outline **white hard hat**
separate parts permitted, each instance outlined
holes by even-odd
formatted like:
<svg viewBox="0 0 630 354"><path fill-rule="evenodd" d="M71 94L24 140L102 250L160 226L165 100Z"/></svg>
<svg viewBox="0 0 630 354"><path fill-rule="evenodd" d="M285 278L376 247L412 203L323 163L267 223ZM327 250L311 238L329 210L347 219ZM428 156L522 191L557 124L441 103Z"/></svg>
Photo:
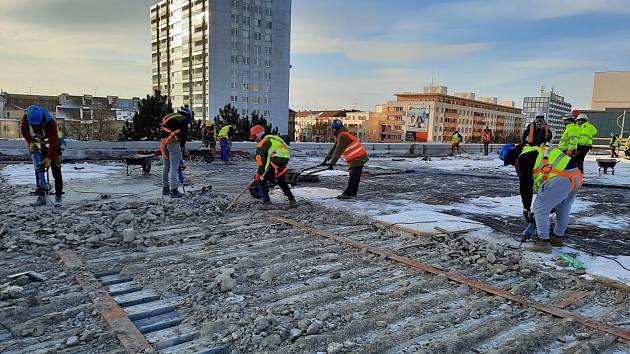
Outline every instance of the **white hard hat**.
<svg viewBox="0 0 630 354"><path fill-rule="evenodd" d="M542 117L544 118L546 116L545 112L541 111L538 111L535 116L536 117Z"/></svg>
<svg viewBox="0 0 630 354"><path fill-rule="evenodd" d="M586 114L582 113L577 116L577 120L583 119L584 120L588 120L588 116Z"/></svg>

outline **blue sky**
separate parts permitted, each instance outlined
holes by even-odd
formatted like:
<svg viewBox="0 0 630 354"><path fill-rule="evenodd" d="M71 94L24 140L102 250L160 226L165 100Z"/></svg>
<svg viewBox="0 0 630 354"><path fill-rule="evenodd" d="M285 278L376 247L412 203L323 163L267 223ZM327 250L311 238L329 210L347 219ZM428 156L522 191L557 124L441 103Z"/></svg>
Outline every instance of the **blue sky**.
<svg viewBox="0 0 630 354"><path fill-rule="evenodd" d="M589 108L594 71L630 70L630 0L475 0L471 1L385 0L293 0L291 95L291 107L295 109L335 109L344 108L373 109L375 105L393 99L393 92L421 90L433 78L435 83L449 87L449 92L471 91L480 96L493 96L514 101L521 107L523 96L538 94L541 85L554 88L577 108ZM143 96L151 91L150 44L148 9L154 0L3 0L0 15L0 90L58 95L62 91L79 94L88 93L100 95Z"/></svg>

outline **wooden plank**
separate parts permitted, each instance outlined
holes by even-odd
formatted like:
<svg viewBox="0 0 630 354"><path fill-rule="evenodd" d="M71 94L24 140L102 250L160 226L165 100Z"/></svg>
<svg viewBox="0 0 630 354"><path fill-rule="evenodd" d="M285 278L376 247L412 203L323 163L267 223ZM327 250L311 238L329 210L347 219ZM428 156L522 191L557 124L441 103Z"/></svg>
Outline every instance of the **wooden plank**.
<svg viewBox="0 0 630 354"><path fill-rule="evenodd" d="M592 292L588 292L584 291L585 292L575 292L570 295L567 297L555 303L555 306L561 309L564 309L579 302L581 300L590 295L592 295Z"/></svg>
<svg viewBox="0 0 630 354"><path fill-rule="evenodd" d="M80 286L90 295L95 306L107 324L116 335L122 346L130 353L155 353L154 349L127 316L119 305L114 300L98 280L91 273L84 272L75 275L75 279ZM79 258L73 251L68 250L57 251L57 255L64 264L65 268L71 271L79 271L84 268L83 262Z"/></svg>
<svg viewBox="0 0 630 354"><path fill-rule="evenodd" d="M490 294L502 297L509 300L520 304L560 318L568 318L572 319L578 323L596 330L614 335L627 341L630 341L630 330L616 326L612 326L600 321L554 307L537 303L526 297L513 294L503 289L468 278L458 274L448 272L406 257L399 256L387 251L356 241L311 227L291 219L271 214L270 219L287 224L326 238L333 239L346 244L353 246L406 265L412 268L424 271L432 274L445 276L450 280L463 284Z"/></svg>

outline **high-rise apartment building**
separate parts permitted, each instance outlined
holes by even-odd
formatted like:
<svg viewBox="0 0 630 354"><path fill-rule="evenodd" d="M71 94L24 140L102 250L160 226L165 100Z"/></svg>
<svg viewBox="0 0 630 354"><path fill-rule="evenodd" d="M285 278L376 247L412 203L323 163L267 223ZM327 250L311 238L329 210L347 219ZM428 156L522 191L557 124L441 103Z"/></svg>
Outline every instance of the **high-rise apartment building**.
<svg viewBox="0 0 630 354"><path fill-rule="evenodd" d="M236 107L241 115L261 114L283 133L287 133L288 119L289 71L291 10L291 0L157 0L150 10L152 38L152 62L153 88L170 97L174 108L188 103L199 119L210 119L217 115L220 108L229 103Z"/></svg>
<svg viewBox="0 0 630 354"><path fill-rule="evenodd" d="M530 97L524 97L523 106L523 113L526 117L525 124L526 125L534 119L536 113L541 111L546 113L546 121L554 130L554 141L558 141L561 135L564 130L564 126L562 118L564 114L570 113L572 106L570 102L565 102L564 97L557 94L553 90L547 91L541 88L540 96Z"/></svg>

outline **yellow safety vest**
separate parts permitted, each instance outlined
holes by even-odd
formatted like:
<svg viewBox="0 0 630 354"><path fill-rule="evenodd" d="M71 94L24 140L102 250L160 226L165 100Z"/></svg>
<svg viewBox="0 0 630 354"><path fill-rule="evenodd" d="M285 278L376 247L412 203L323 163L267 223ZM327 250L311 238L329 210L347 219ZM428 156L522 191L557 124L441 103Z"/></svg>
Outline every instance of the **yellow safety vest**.
<svg viewBox="0 0 630 354"><path fill-rule="evenodd" d="M459 134L455 133L452 136L452 143L458 143L460 142L459 138Z"/></svg>
<svg viewBox="0 0 630 354"><path fill-rule="evenodd" d="M558 148L564 151L567 150L576 150L577 146L577 141L578 137L579 127L576 123L567 124L558 144Z"/></svg>
<svg viewBox="0 0 630 354"><path fill-rule="evenodd" d="M598 130L597 129L594 125L587 121L583 123L583 124L579 126L579 134L577 144L581 145L592 146L592 140L593 136L597 135Z"/></svg>
<svg viewBox="0 0 630 354"><path fill-rule="evenodd" d="M537 151L537 157L534 170L533 169L532 175L534 182L534 189L537 190L547 181L560 175L569 178L571 182L571 190L575 191L577 186L581 186L583 176L577 167L566 172L565 169L571 158L563 153L560 149L554 148L545 148L537 146L525 146L522 151L521 154L527 153L533 151Z"/></svg>
<svg viewBox="0 0 630 354"><path fill-rule="evenodd" d="M222 127L220 131L219 132L218 137L221 138L229 138L229 135L228 135L230 127L231 126L227 125L223 127Z"/></svg>

